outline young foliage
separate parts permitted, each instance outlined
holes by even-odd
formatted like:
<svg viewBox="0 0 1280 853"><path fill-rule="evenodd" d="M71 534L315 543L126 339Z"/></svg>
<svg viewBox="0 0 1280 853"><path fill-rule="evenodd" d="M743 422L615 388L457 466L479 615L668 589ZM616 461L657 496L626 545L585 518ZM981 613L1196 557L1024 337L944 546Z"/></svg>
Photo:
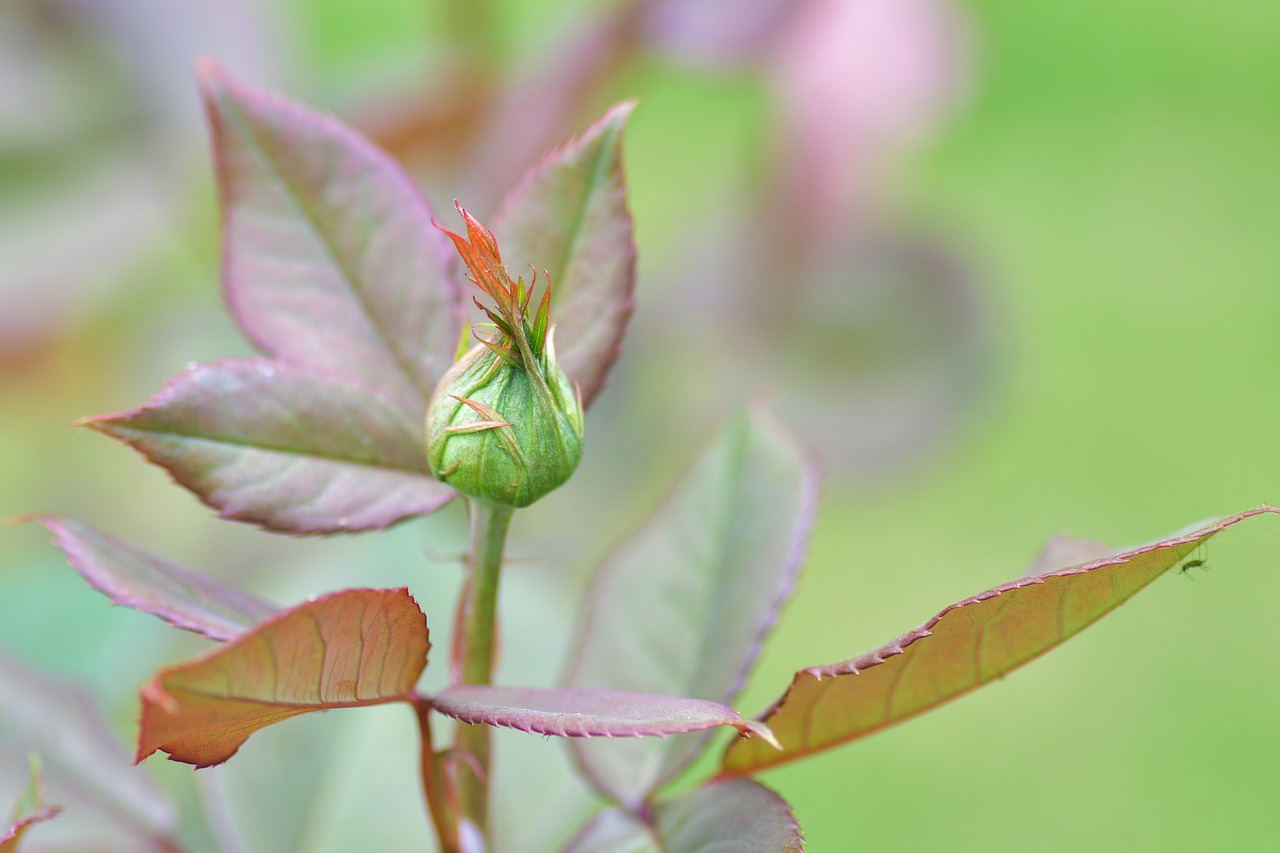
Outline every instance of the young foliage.
<svg viewBox="0 0 1280 853"><path fill-rule="evenodd" d="M745 720L733 709L719 703L673 696L663 696L594 688L561 688L499 687L476 685L455 685L436 695L431 701L433 707L444 715L472 725L479 723L507 727L531 733L570 738L634 738L657 737L701 731L719 726L732 726L743 735L757 735L767 743L775 743L767 726Z"/></svg>
<svg viewBox="0 0 1280 853"><path fill-rule="evenodd" d="M692 697L729 704L737 695L768 631L795 582L816 509L817 475L799 447L776 423L758 411L736 413L647 523L600 568L584 611L585 617L572 646L577 654L567 682L576 686L604 687ZM599 790L626 804L638 804L697 755L706 740L688 737L661 743L602 744L574 742L574 755Z"/></svg>
<svg viewBox="0 0 1280 853"><path fill-rule="evenodd" d="M285 611L251 631L196 660L159 671L141 691L142 712L137 757L139 762L160 749L173 760L207 768L229 759L254 731L284 719L313 711L415 701L414 687L426 664L429 646L425 617L406 590L355 589L335 593Z"/></svg>
<svg viewBox="0 0 1280 853"><path fill-rule="evenodd" d="M80 422L129 444L224 517L287 533L320 534L378 529L436 510L457 494L433 478L422 447L420 427L434 388L449 367L462 326L462 296L449 243L434 225L430 208L398 165L365 138L335 120L238 82L209 60L198 72L210 124L223 218L223 285L237 325L270 360L226 361L192 368L139 409ZM570 379L580 382L586 403L597 394L618 351L632 307L634 252L621 169L621 132L629 106L624 104L532 170L508 205L515 252L553 250L564 327L559 335Z"/></svg>
<svg viewBox="0 0 1280 853"><path fill-rule="evenodd" d="M658 803L646 819L623 810L609 810L595 817L565 848L565 853L698 853L711 850L731 850L743 853L780 853L803 850L803 835L791 809L781 797L758 783L746 779L712 783L699 789Z"/></svg>
<svg viewBox="0 0 1280 853"><path fill-rule="evenodd" d="M815 514L818 476L793 438L759 410L737 413L644 526L600 567L576 635L566 687L493 686L498 587L512 512L563 483L576 467L583 437L582 406L596 398L618 353L632 308L636 256L621 164L622 137L632 104L623 103L527 173L495 219L512 278L494 236L462 209L467 238L434 226L430 209L398 165L364 138L330 118L238 83L211 62L199 72L213 138L224 231L223 284L237 324L266 357L192 366L140 408L81 422L134 447L223 516L284 533L317 534L375 529L435 510L460 492L471 498L472 547L455 629L454 684L429 698L415 690L431 649L425 616L407 590L348 589L282 610L64 518L39 516L78 572L113 601L224 643L199 659L160 670L142 689L137 761L158 751L200 768L225 762L260 727L313 711L406 702L419 723L423 792L445 853L487 846L491 725L575 739L570 748L589 783L619 805L596 816L568 845L572 852L800 851L803 837L787 803L747 776L878 731L988 683L1062 642L1122 603L1220 531L1256 514L1280 512L1266 506L1127 552L1064 538L1051 541L1028 575L948 607L916 630L862 656L797 672L790 689L756 722L731 708L797 576ZM173 838L173 806L122 765L85 698L0 661L0 746L31 745L128 833L153 840ZM476 302L497 331L450 365L462 323L463 298L446 234L490 303ZM660 791L695 760L719 725L737 729L716 780L665 799ZM37 804L16 819L0 850L12 850L28 827L53 815ZM462 722L449 749L435 747L431 712ZM549 273L544 290L518 277L526 265Z"/></svg>
<svg viewBox="0 0 1280 853"><path fill-rule="evenodd" d="M169 470L175 479L225 518L254 522L277 531L327 533L383 527L412 516L429 513L454 496L452 491L432 478L422 443L420 420L349 379L261 359L198 364L171 380L163 390L142 407L129 412L85 419L82 424L131 445L149 460Z"/></svg>
<svg viewBox="0 0 1280 853"><path fill-rule="evenodd" d="M212 62L203 62L198 73L210 125L223 215L223 281L228 302L243 332L265 353L298 366L355 375L367 389L383 394L419 422L432 390L452 360L461 303L458 282L450 275L451 251L432 224L433 212L393 159L343 124L286 100L239 84Z"/></svg>
<svg viewBox="0 0 1280 853"><path fill-rule="evenodd" d="M41 516L30 518L42 524L54 534L56 544L67 556L71 566L87 580L91 586L108 596L114 603L156 616L176 627L194 632L219 641L231 640L275 614L275 607L239 589L229 587L116 540L85 524L69 518Z"/></svg>
<svg viewBox="0 0 1280 853"><path fill-rule="evenodd" d="M582 135L551 155L529 172L505 200L494 229L512 270L545 269L554 288L552 310L558 326L559 359L567 374L579 384L584 404L589 406L603 387L609 371L618 354L634 304L635 248L621 163L623 130L635 104L628 102L615 106Z"/></svg>
<svg viewBox="0 0 1280 853"><path fill-rule="evenodd" d="M763 749L751 742L731 743L724 756L722 777L741 776L802 758L886 728L993 681L1065 641L1130 598L1221 531L1249 517L1280 510L1263 506L1174 537L1086 564L1041 572L994 588L950 606L918 628L881 647L845 661L798 671L788 691L762 716L781 740L782 750Z"/></svg>

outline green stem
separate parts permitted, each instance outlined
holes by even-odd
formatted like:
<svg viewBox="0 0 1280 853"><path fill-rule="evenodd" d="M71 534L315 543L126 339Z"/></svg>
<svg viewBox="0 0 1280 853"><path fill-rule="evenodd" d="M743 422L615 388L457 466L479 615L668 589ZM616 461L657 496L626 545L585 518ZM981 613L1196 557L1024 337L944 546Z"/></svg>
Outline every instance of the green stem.
<svg viewBox="0 0 1280 853"><path fill-rule="evenodd" d="M463 684L488 685L492 680L498 587L506 537L514 510L508 507L494 506L478 500L471 500L471 528L470 571L459 616L463 625L457 634L461 639L461 679ZM488 836L488 787L491 763L490 728L484 725L458 725L455 749L474 758L475 771L459 770L458 783L462 815L483 838Z"/></svg>
<svg viewBox="0 0 1280 853"><path fill-rule="evenodd" d="M430 717L431 708L425 700L420 699L414 705L421 735L421 773L424 795L429 813L434 824L442 853L460 853L461 847L458 832L456 808L449 798L449 784L441 757L434 749Z"/></svg>

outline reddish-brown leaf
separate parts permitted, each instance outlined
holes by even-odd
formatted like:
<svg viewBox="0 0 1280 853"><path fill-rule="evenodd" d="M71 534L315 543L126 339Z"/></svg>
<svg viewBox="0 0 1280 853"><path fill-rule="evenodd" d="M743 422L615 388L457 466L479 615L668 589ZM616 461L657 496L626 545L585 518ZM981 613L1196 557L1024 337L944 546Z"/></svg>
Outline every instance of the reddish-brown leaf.
<svg viewBox="0 0 1280 853"><path fill-rule="evenodd" d="M414 686L425 666L430 645L424 615L405 589L387 590L354 589L342 591L292 608L202 658L159 671L141 691L142 711L137 761L161 749L172 759L204 768L228 760L254 731L278 721L313 711L414 700Z"/></svg>
<svg viewBox="0 0 1280 853"><path fill-rule="evenodd" d="M991 682L1063 642L1130 598L1217 533L1249 517L1265 513L1280 513L1280 509L1263 506L1152 544L1081 565L1020 578L949 606L920 627L869 653L825 666L798 671L788 691L763 716L784 746L779 752L748 741L731 743L724 758L722 776L741 776L811 755L891 726Z"/></svg>

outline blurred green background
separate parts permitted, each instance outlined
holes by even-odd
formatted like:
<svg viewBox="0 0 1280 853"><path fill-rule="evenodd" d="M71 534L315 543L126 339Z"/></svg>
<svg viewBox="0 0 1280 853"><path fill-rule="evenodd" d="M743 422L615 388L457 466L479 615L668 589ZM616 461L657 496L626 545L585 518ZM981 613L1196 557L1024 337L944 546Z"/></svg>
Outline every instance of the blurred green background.
<svg viewBox="0 0 1280 853"><path fill-rule="evenodd" d="M573 603L593 563L633 526L700 445L731 398L764 390L831 462L823 509L804 578L738 707L752 714L776 697L796 668L846 658L910 629L949 603L1019 575L1057 530L1127 546L1277 498L1280 399L1280 6L1261 1L1101 3L954 2L849 0L870 34L848 40L847 71L805 107L804 21L824 4L690 3L709 15L681 32L659 2L639 30L623 4L520 0L448 4L422 0L87 4L22 1L0 10L0 516L60 511L285 604L339 585L411 585L441 639L456 588L463 515L456 508L380 535L322 541L287 540L219 521L155 470L100 436L64 428L78 417L137 405L188 362L248 352L220 307L215 209L190 63L211 52L247 81L277 87L360 126L409 161L437 209L474 196L490 204L530 159L619 98L639 97L626 148L640 256L639 305L628 350L589 427L588 456L576 481L517 521L516 555L532 558L508 572L505 680L546 684L556 677ZM1262 517L1212 542L1206 573L1168 577L1076 640L994 686L875 737L763 777L794 806L813 850L1267 850L1279 835L1280 524ZM148 764L189 803L198 793L224 804L251 850L414 848L424 837L406 713L327 714L260 733L227 768L193 775L155 760ZM127 741L134 735L135 689L154 668L203 647L148 618L111 607L72 573L39 528L0 527L0 650L89 687ZM505 834L509 850L539 849L541 826L578 820L551 792L535 786ZM511 734L498 747L539 779L564 769L558 744ZM606 50L591 88L568 85L574 43ZM829 199L803 168L816 162L844 168ZM943 253L945 264L916 266L914 250L867 261L903 244ZM759 6L758 30L728 35ZM191 828L193 847L215 849L205 828ZM503 97L534 92L503 114ZM766 257L750 235L773 235Z"/></svg>

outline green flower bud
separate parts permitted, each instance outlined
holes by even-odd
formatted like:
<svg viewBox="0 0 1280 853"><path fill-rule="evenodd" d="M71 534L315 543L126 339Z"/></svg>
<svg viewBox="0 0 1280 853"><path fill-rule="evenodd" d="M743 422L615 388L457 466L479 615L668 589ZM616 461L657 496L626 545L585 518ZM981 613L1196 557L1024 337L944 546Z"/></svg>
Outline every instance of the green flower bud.
<svg viewBox="0 0 1280 853"><path fill-rule="evenodd" d="M467 225L469 240L446 230L465 261L472 281L496 304L491 308L476 302L493 323L493 337L475 335L479 343L464 354L441 379L429 407L426 420L427 453L433 476L472 498L507 507L525 507L564 483L576 468L581 456L584 429L582 407L576 390L556 361L552 329L549 324L550 286L546 288L532 322L527 315L535 280L526 288L522 278L513 282L506 273L493 235L459 207Z"/></svg>

